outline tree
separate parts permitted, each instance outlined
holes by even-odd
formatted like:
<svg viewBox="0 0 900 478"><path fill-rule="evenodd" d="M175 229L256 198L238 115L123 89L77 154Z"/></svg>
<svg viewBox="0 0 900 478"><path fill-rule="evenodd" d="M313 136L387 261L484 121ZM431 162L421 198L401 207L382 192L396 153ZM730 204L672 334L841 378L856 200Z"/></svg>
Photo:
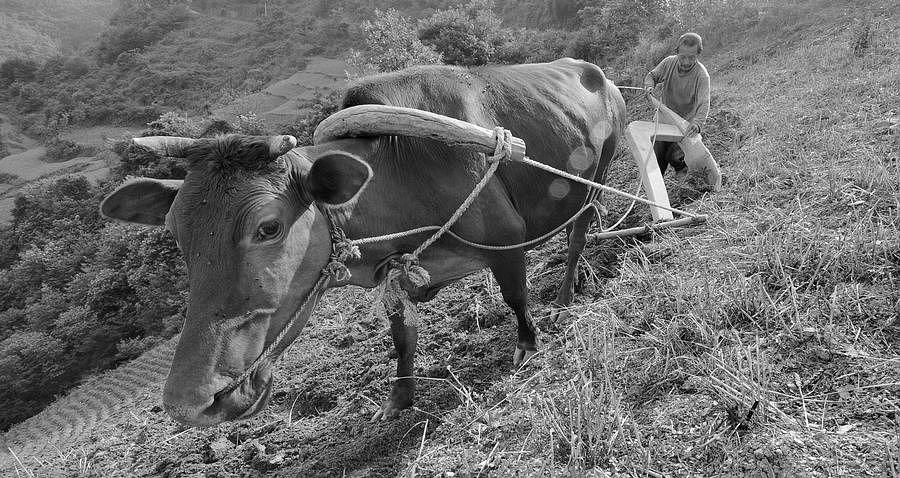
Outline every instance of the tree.
<svg viewBox="0 0 900 478"><path fill-rule="evenodd" d="M667 12L667 3L663 0L608 0L608 2L586 6L577 12L583 26L578 37L572 42L571 51L573 56L600 63L622 55L635 45L643 32L652 29L659 29L661 25L667 26L670 22L665 19Z"/></svg>
<svg viewBox="0 0 900 478"><path fill-rule="evenodd" d="M7 86L16 81L25 82L29 82L35 80L35 74L40 66L34 61L27 59L15 57L0 63L0 85Z"/></svg>
<svg viewBox="0 0 900 478"><path fill-rule="evenodd" d="M376 9L374 21L364 21L362 26L366 36L366 44L369 50L365 54L354 51L348 61L364 74L379 72L395 71L419 64L441 64L441 55L431 47L423 44L416 35L416 29L411 20L400 15L399 11L392 9L381 11Z"/></svg>
<svg viewBox="0 0 900 478"><path fill-rule="evenodd" d="M452 9L441 10L420 23L419 38L425 45L429 45L442 55L444 61L449 64L470 66L485 64L494 60L500 47L508 41L508 34L502 29L501 20L493 11L494 0L471 0L467 5Z"/></svg>

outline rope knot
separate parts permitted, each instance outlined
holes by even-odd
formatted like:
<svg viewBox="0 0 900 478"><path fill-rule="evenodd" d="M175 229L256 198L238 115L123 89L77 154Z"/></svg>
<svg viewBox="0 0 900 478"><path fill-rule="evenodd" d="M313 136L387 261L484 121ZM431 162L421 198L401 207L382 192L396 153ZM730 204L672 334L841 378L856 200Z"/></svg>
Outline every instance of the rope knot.
<svg viewBox="0 0 900 478"><path fill-rule="evenodd" d="M399 260L399 267L403 277L416 287L422 287L428 285L430 282L430 274L424 268L419 265L419 260L416 254L412 253L406 253L408 254L403 254Z"/></svg>
<svg viewBox="0 0 900 478"><path fill-rule="evenodd" d="M334 276L339 280L347 280L351 275L348 268L343 264L350 259L361 259L361 252L358 245L348 238L342 229L334 224L332 220L332 251L331 258L332 262L326 267L336 270L336 266L332 268L332 264L339 263L341 269L339 273Z"/></svg>
<svg viewBox="0 0 900 478"><path fill-rule="evenodd" d="M333 246L335 258L342 262L353 259L361 259L361 252L358 246L350 240L345 237L338 242L335 242Z"/></svg>
<svg viewBox="0 0 900 478"><path fill-rule="evenodd" d="M349 280L352 275L349 269L341 260L335 259L328 263L323 271L339 282Z"/></svg>
<svg viewBox="0 0 900 478"><path fill-rule="evenodd" d="M512 135L510 131L498 125L494 130L494 136L496 143L494 153L488 157L489 162L504 162L509 161L512 157Z"/></svg>

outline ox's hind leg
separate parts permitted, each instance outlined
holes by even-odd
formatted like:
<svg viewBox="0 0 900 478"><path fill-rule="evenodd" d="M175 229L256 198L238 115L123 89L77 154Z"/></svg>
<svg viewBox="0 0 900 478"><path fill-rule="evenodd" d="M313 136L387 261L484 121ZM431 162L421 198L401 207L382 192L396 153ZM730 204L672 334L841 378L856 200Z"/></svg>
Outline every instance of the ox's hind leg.
<svg viewBox="0 0 900 478"><path fill-rule="evenodd" d="M519 249L500 254L493 258L490 267L499 285L505 302L514 312L517 318L518 332L518 339L513 358L513 366L518 367L530 358L537 350L537 344L536 329L528 305L528 291L526 283L525 256L523 250Z"/></svg>
<svg viewBox="0 0 900 478"><path fill-rule="evenodd" d="M585 247L587 230L596 213L592 207L582 213L573 223L568 232L568 248L567 267L556 298L552 307L551 318L553 322L563 319L569 315L567 309L573 303L575 282L577 277L578 267L578 262Z"/></svg>
<svg viewBox="0 0 900 478"><path fill-rule="evenodd" d="M417 330L414 324L408 325L404 324L404 304L398 301L391 304L385 303L385 308L388 313L391 327L391 333L394 345L398 355L397 362L397 379L394 383L390 396L379 411L374 414L371 421L384 420L396 418L402 410L412 405L415 390L414 367L414 359L417 341Z"/></svg>

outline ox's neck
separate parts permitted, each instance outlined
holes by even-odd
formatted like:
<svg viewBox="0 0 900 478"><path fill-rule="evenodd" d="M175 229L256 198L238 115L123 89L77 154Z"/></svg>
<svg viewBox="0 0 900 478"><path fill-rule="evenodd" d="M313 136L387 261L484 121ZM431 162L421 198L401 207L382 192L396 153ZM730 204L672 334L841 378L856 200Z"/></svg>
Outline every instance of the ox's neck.
<svg viewBox="0 0 900 478"><path fill-rule="evenodd" d="M485 166L478 154L427 140L402 137L380 137L376 139L367 138L345 139L305 148L305 155L311 158L336 150L352 154L367 162L373 169L374 177L355 203L342 210L332 210L332 218L351 240L396 233L426 226L440 226L459 206L480 178ZM390 260L415 249L428 237L427 232L387 241L361 245L362 258L349 264L352 274L351 284L372 288L383 280Z"/></svg>

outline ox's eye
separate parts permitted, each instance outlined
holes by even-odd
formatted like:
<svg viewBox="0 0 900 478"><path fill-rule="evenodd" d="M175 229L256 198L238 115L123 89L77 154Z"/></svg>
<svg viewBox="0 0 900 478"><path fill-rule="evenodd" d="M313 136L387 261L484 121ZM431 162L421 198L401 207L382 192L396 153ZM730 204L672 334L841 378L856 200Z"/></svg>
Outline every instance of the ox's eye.
<svg viewBox="0 0 900 478"><path fill-rule="evenodd" d="M276 220L272 220L260 224L256 232L256 241L264 241L276 239L282 234L282 223Z"/></svg>

